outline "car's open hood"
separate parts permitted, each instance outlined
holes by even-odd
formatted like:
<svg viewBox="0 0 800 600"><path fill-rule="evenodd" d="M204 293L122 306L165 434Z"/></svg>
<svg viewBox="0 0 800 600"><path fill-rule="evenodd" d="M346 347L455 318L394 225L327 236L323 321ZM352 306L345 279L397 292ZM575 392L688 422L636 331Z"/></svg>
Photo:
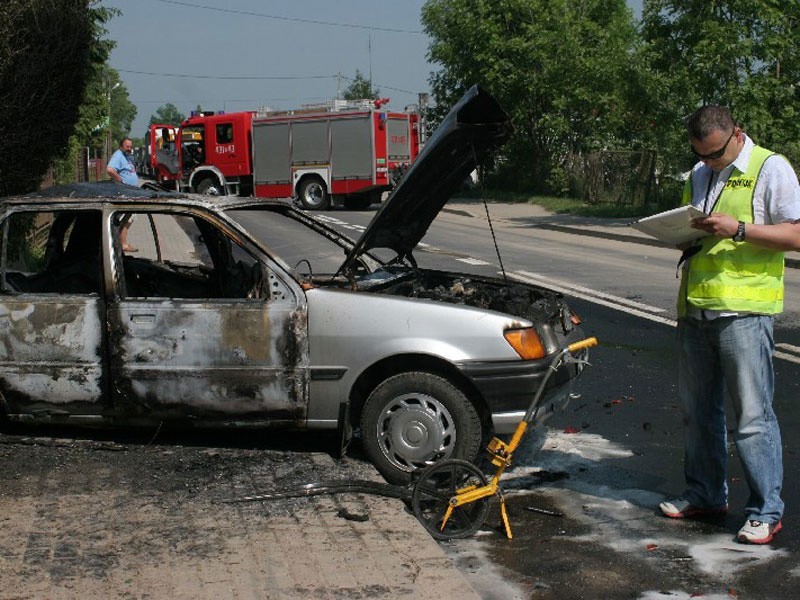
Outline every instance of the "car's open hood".
<svg viewBox="0 0 800 600"><path fill-rule="evenodd" d="M396 252L399 258L413 260L410 254L426 233L432 222L450 197L464 182L467 177L483 159L506 141L512 129L507 115L492 96L477 86L473 86L450 111L426 143L423 150L370 223L341 267L340 272L347 272L361 253L378 248L387 248Z"/></svg>

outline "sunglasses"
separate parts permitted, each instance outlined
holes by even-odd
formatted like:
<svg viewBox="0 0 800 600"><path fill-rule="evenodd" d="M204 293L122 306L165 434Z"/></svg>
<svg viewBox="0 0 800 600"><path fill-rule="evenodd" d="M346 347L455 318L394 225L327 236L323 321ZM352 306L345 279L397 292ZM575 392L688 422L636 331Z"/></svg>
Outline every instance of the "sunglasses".
<svg viewBox="0 0 800 600"><path fill-rule="evenodd" d="M718 159L724 155L728 146L736 131L736 127L734 129L725 143L722 148L716 151L712 152L708 154L702 154L698 152L692 144L691 149L693 154L697 157L702 160L713 160Z"/></svg>

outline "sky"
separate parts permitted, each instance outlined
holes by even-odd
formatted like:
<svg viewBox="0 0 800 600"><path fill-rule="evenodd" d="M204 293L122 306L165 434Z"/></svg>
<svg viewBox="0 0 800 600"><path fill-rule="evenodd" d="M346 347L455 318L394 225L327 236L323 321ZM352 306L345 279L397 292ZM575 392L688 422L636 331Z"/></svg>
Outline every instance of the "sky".
<svg viewBox="0 0 800 600"><path fill-rule="evenodd" d="M428 92L428 77L435 67L426 60L429 38L423 33L419 15L426 0L225 0L103 0L101 5L122 11L107 24L108 38L117 42L109 62L119 73L138 112L130 135L142 137L152 114L163 104L172 103L185 115L196 109L231 112L266 108L289 109L330 101L346 88L358 70L383 96L391 99L388 109L400 111L418 103L419 94ZM640 13L642 0L627 0L637 17Z"/></svg>

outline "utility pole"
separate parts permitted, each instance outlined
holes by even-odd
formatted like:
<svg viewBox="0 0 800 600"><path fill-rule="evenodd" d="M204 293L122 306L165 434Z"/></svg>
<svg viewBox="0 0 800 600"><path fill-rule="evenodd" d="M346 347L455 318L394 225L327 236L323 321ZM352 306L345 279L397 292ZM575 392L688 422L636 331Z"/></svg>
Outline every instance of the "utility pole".
<svg viewBox="0 0 800 600"><path fill-rule="evenodd" d="M105 161L107 165L114 150L113 149L111 109L111 104L112 92L120 85L120 81L111 86L110 80L108 80L107 103L107 116L108 120L107 127L107 135L106 146Z"/></svg>
<svg viewBox="0 0 800 600"><path fill-rule="evenodd" d="M369 84L370 94L373 94L374 88L373 89L372 70L372 60L371 37L371 30L368 36L368 44L369 66Z"/></svg>
<svg viewBox="0 0 800 600"><path fill-rule="evenodd" d="M419 142L420 146L423 146L427 138L427 117L429 101L429 93L419 93L418 96L419 124Z"/></svg>

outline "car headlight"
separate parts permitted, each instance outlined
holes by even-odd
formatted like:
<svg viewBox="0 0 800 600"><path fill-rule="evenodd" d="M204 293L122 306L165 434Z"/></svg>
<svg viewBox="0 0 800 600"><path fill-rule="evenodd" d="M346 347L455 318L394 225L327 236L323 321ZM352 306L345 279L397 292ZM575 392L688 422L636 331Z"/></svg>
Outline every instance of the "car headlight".
<svg viewBox="0 0 800 600"><path fill-rule="evenodd" d="M518 329L509 329L504 332L504 336L507 341L523 360L541 359L547 355L543 344L536 330L532 327Z"/></svg>

